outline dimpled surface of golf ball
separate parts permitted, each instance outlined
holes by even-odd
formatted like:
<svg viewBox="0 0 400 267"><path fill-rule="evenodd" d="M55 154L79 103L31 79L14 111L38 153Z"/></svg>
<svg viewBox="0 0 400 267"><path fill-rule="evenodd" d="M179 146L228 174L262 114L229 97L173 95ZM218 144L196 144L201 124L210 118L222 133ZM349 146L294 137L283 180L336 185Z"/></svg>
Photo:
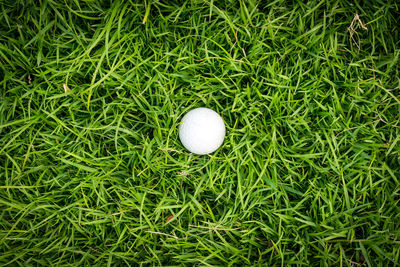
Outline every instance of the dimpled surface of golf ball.
<svg viewBox="0 0 400 267"><path fill-rule="evenodd" d="M179 137L184 147L193 153L200 155L208 154L213 152L219 148L222 144L226 133L225 125L220 115L211 109L207 108L197 108L188 112L182 119L179 129Z"/></svg>

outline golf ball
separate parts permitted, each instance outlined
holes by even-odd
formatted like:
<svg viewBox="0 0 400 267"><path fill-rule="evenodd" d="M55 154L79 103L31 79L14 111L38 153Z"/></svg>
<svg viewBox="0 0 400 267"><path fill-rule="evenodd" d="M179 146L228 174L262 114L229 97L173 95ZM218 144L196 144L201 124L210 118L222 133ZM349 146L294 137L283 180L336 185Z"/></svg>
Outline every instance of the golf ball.
<svg viewBox="0 0 400 267"><path fill-rule="evenodd" d="M211 109L207 108L197 108L188 112L182 119L179 129L179 137L184 147L193 153L200 155L208 154L213 152L219 148L222 144L226 133L225 125L220 115Z"/></svg>

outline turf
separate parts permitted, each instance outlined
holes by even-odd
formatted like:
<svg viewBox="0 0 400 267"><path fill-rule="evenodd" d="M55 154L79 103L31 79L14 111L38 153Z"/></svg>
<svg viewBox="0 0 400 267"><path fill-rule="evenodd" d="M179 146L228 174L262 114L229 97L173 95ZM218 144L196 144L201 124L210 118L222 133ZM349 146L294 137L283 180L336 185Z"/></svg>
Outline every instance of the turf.
<svg viewBox="0 0 400 267"><path fill-rule="evenodd" d="M0 264L15 266L35 266L202 265L244 265L397 266L400 261L400 31L399 26L400 6L398 1L190 1L186 2L152 1L2 0L0 7ZM227 135L222 147L212 155L198 156L187 152L179 142L177 129L183 114L196 107L209 107L220 113L227 125Z"/></svg>

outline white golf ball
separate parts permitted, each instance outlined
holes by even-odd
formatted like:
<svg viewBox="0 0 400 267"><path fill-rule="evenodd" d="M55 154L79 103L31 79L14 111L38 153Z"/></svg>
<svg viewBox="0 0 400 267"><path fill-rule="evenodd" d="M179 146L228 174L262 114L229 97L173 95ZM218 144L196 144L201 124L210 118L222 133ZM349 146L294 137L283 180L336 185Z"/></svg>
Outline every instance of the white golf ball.
<svg viewBox="0 0 400 267"><path fill-rule="evenodd" d="M182 119L179 129L179 137L184 147L193 153L201 155L212 153L222 145L226 132L225 125L220 115L211 109L207 108L197 108L188 112Z"/></svg>

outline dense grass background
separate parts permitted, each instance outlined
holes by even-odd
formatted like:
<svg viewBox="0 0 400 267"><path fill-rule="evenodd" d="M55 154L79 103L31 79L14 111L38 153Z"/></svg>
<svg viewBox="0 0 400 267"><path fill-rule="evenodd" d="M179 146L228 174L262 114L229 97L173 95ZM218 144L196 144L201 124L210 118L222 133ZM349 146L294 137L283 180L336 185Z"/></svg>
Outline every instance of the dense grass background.
<svg viewBox="0 0 400 267"><path fill-rule="evenodd" d="M156 265L180 264L201 265L355 265L392 266L400 263L400 92L400 33L399 28L400 6L396 1L309 1L234 1L146 2L122 1L2 0L0 7L0 263L6 265L109 265L148 263ZM185 150L179 141L177 130L181 115L194 107L211 107L221 114L227 125L227 135L223 146L213 155L197 156Z"/></svg>

